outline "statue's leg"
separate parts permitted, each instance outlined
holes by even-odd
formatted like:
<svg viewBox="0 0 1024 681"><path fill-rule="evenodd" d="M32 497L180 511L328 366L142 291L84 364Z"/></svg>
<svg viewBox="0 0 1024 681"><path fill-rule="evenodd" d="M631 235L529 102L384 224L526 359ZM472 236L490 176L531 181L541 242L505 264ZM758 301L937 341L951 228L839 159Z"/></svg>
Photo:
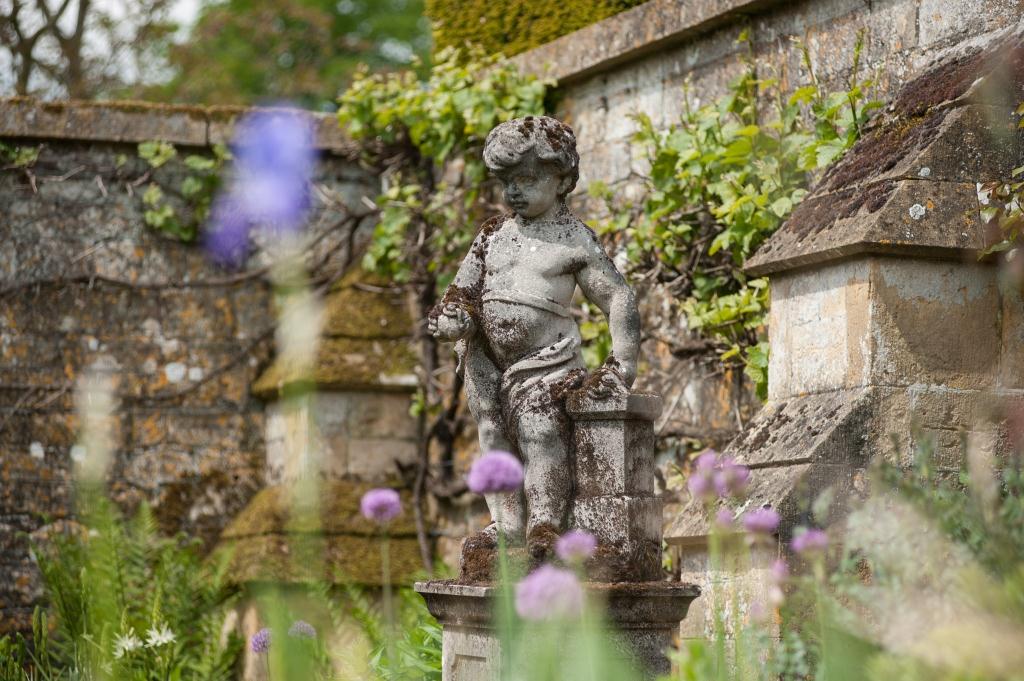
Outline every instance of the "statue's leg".
<svg viewBox="0 0 1024 681"><path fill-rule="evenodd" d="M546 559L559 535L565 529L573 482L570 455L571 424L555 409L527 409L519 419L517 436L525 463L525 493L528 512L527 527L527 539L531 554L537 563Z"/></svg>
<svg viewBox="0 0 1024 681"><path fill-rule="evenodd" d="M470 344L465 361L465 389L470 410L477 424L481 454L495 450L508 451L516 455L517 451L504 430L499 394L501 372L482 350ZM523 536L525 517L522 489L511 493L484 496L492 518L500 521L502 532L512 541L517 541Z"/></svg>

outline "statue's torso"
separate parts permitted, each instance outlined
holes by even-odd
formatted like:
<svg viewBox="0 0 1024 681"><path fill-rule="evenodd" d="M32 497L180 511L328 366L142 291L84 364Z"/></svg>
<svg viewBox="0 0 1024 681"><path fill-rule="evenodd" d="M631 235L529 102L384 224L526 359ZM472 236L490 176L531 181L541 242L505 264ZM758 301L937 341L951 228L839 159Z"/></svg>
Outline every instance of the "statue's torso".
<svg viewBox="0 0 1024 681"><path fill-rule="evenodd" d="M571 223L560 222L536 226L523 226L518 218L508 218L489 238L486 250L482 315L483 329L493 352L503 369L529 354L566 337L580 334L577 325L568 313L576 286L575 274L585 263L582 250L585 242L581 237L585 227L573 218Z"/></svg>

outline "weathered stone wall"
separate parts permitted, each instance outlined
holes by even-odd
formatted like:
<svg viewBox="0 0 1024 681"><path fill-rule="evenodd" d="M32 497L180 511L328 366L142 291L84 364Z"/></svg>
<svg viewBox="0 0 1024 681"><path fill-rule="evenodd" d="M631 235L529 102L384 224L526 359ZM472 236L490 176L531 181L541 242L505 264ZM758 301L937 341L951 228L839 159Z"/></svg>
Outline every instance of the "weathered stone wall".
<svg viewBox="0 0 1024 681"><path fill-rule="evenodd" d="M199 247L167 238L143 224L141 195L148 166L137 156L137 143L158 138L178 145L182 153L206 153L211 143L229 139L232 118L240 111L132 105L44 104L18 99L0 101L0 141L10 145L40 147L39 160L28 169L6 168L0 172L0 454L0 632L25 626L41 592L28 551L28 536L72 515L70 474L77 427L73 401L75 381L90 364L112 369L117 381L118 423L110 488L126 510L147 499L165 530L186 530L210 542L264 484L265 450L264 405L250 393L250 385L265 367L272 351L274 320L269 287L262 275L262 256L257 253L249 270L229 273L211 264ZM319 144L324 152L316 177L322 198L310 223L319 239L310 255L322 279L334 278L348 262L349 233L337 227L347 207L357 207L362 195L375 196L375 183L352 159L351 148L329 116L319 118Z"/></svg>
<svg viewBox="0 0 1024 681"><path fill-rule="evenodd" d="M659 128L678 120L684 105L683 86L689 79L694 103L708 103L727 91L728 83L745 69L744 59L752 57L761 75L778 78L785 89L795 89L808 79L794 37L806 44L817 77L825 89L840 89L849 77L858 31L866 31L861 77L871 74L877 83L876 97L884 101L943 53L982 39L983 35L1020 21L1023 0L697 0L654 0L515 57L519 65L559 79L559 116L572 125L579 139L581 179L576 192L584 203L587 184L598 179L628 194L631 179L644 172L646 164L629 142L636 127L629 114L645 112ZM657 426L664 445L669 435L700 441L704 445L725 445L760 408L745 377L721 372L713 351L689 333L674 300L657 290L643 292L646 373L639 386L663 394L667 411ZM743 29L749 31L750 47L735 41ZM588 204L592 215L603 208ZM667 505L669 516L679 507Z"/></svg>

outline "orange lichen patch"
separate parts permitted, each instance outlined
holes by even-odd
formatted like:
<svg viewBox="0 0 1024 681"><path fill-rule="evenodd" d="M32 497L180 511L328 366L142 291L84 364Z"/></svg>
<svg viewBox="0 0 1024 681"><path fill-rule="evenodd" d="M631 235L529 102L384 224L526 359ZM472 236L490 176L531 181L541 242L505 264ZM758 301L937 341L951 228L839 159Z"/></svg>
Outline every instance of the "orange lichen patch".
<svg viewBox="0 0 1024 681"><path fill-rule="evenodd" d="M303 513L291 505L291 488L276 486L261 490L223 532L216 553L227 554L230 562L229 579L237 583L251 581L338 581L349 580L366 584L381 584L380 548L381 532L378 525L363 518L359 512L359 502L363 494L371 488L371 484L336 480L325 482L321 490L320 504L313 512ZM422 570L408 492L400 492L405 512L388 526L392 579L397 582L410 582Z"/></svg>

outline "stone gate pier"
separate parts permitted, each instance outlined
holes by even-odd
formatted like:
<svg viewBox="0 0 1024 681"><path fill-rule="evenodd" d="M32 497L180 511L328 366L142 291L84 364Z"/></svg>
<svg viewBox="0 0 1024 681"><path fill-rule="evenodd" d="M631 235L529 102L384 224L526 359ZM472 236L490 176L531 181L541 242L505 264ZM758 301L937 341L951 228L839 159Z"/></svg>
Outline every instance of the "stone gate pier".
<svg viewBox="0 0 1024 681"><path fill-rule="evenodd" d="M593 600L602 604L622 654L653 676L671 671L666 653L692 601L700 595L700 588L688 583L659 581L662 533L660 501L654 495L654 421L663 409L660 396L625 392L600 400L580 391L569 395L566 408L574 422L576 497L569 526L590 532L598 538L600 548L588 568L590 580L584 585ZM447 580L416 583L416 590L425 598L429 611L443 626L443 681L487 681L498 678L502 663L502 651L493 618L499 587L493 583L473 584Z"/></svg>

